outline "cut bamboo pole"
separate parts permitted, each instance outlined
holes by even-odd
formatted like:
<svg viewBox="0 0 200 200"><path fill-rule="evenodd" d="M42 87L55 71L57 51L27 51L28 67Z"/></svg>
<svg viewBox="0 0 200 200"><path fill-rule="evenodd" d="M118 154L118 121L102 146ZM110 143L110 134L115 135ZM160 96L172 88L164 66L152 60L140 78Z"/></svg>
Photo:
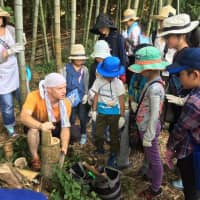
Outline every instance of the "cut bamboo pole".
<svg viewBox="0 0 200 200"><path fill-rule="evenodd" d="M104 8L103 13L107 13L108 1L109 0L105 0Z"/></svg>
<svg viewBox="0 0 200 200"><path fill-rule="evenodd" d="M150 18L148 23L147 30L147 34L149 37L150 34L152 22L152 19ZM151 8L150 15L151 17L153 15L155 6L156 0L153 0Z"/></svg>
<svg viewBox="0 0 200 200"><path fill-rule="evenodd" d="M1 7L4 7L4 0L2 0L0 1Z"/></svg>
<svg viewBox="0 0 200 200"><path fill-rule="evenodd" d="M127 8L131 8L131 0L128 0L127 7Z"/></svg>
<svg viewBox="0 0 200 200"><path fill-rule="evenodd" d="M87 31L87 27L88 13L89 4L89 0L86 0L85 7L85 11L84 24L84 28L83 41L84 46L85 44L86 35Z"/></svg>
<svg viewBox="0 0 200 200"><path fill-rule="evenodd" d="M100 8L100 0L96 0L96 6L95 19L98 17ZM97 35L94 35L94 43L96 41L97 37Z"/></svg>

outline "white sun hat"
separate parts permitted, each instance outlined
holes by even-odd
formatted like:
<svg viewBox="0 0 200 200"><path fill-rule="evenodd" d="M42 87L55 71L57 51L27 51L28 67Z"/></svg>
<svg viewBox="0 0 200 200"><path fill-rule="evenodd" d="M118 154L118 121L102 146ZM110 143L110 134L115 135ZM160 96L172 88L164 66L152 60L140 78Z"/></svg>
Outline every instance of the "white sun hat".
<svg viewBox="0 0 200 200"><path fill-rule="evenodd" d="M99 40L95 43L94 48L94 50L92 54L91 53L91 57L96 58L101 58L105 59L107 57L111 56L110 52L111 48L110 50L108 43L104 40Z"/></svg>
<svg viewBox="0 0 200 200"><path fill-rule="evenodd" d="M177 15L164 19L163 23L163 27L161 31L161 32L162 33L157 36L160 37L171 34L185 34L190 32L196 28L199 24L199 21L191 21L190 16L187 14L180 14L178 15Z"/></svg>

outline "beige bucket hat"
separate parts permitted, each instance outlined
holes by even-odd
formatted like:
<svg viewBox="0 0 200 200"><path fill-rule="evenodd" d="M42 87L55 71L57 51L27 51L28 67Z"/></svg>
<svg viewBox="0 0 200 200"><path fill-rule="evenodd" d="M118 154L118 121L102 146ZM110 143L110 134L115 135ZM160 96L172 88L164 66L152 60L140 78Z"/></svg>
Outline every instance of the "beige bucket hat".
<svg viewBox="0 0 200 200"><path fill-rule="evenodd" d="M196 28L199 24L199 21L191 21L190 16L187 14L181 14L177 15L164 19L163 24L163 28L161 29L161 33L157 36L160 37L171 34L185 34L190 32Z"/></svg>
<svg viewBox="0 0 200 200"><path fill-rule="evenodd" d="M138 20L140 18L136 16L136 11L132 9L126 9L123 14L123 18L124 17L122 21L120 22L126 22L132 19L134 20Z"/></svg>
<svg viewBox="0 0 200 200"><path fill-rule="evenodd" d="M85 49L83 45L81 44L76 44L72 45L72 46L69 58L71 60L86 60L87 58L85 53Z"/></svg>
<svg viewBox="0 0 200 200"><path fill-rule="evenodd" d="M7 11L3 10L0 6L0 17L8 17L9 19L10 15Z"/></svg>
<svg viewBox="0 0 200 200"><path fill-rule="evenodd" d="M160 20L162 20L170 16L176 15L176 9L174 8L170 5L165 5L167 6L162 7L160 10L158 15L154 15L150 17L153 19Z"/></svg>

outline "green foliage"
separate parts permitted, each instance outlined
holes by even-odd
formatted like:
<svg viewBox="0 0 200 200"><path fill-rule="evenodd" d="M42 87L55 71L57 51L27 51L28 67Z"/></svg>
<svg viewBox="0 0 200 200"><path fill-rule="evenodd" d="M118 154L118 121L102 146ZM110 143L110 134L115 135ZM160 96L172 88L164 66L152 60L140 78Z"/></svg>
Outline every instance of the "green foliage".
<svg viewBox="0 0 200 200"><path fill-rule="evenodd" d="M192 20L196 20L200 18L200 1L198 0L181 0L180 3L180 13L186 13L190 15L192 19Z"/></svg>
<svg viewBox="0 0 200 200"><path fill-rule="evenodd" d="M80 161L80 156L75 153L72 149L69 149L67 159L64 165L63 169L61 169L56 166L54 169L54 176L51 181L51 185L53 189L50 195L50 200L58 200L62 199L67 200L100 200L97 196L95 192L91 191L90 192L90 187L82 180L76 181L68 172L71 166Z"/></svg>
<svg viewBox="0 0 200 200"><path fill-rule="evenodd" d="M56 69L55 60L51 60L51 62L47 64L41 64L35 65L34 70L35 71L40 74L42 75L40 76L43 76L47 74L52 72L56 72Z"/></svg>

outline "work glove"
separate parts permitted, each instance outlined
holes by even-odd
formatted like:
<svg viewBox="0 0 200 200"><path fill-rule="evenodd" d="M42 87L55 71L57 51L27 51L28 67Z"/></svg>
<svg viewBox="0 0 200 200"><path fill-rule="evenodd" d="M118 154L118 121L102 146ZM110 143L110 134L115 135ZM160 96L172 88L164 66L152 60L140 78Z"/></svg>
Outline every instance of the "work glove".
<svg viewBox="0 0 200 200"><path fill-rule="evenodd" d="M120 116L118 123L118 128L120 129L124 127L125 123L125 117L124 116Z"/></svg>
<svg viewBox="0 0 200 200"><path fill-rule="evenodd" d="M96 122L97 114L97 112L96 111L92 111L91 113L91 117L94 122Z"/></svg>
<svg viewBox="0 0 200 200"><path fill-rule="evenodd" d="M17 43L11 47L7 50L8 54L8 56L12 55L16 53L18 53L24 50L24 46L18 43Z"/></svg>
<svg viewBox="0 0 200 200"><path fill-rule="evenodd" d="M132 101L131 104L132 111L135 113L137 109L138 105L136 102Z"/></svg>
<svg viewBox="0 0 200 200"><path fill-rule="evenodd" d="M52 122L45 122L40 125L40 130L43 132L49 132L53 130L54 128L55 130L55 127Z"/></svg>
<svg viewBox="0 0 200 200"><path fill-rule="evenodd" d="M172 158L173 160L174 156L174 152L168 149L167 150L165 153L165 161L166 165L170 168L168 169L173 169L174 166Z"/></svg>
<svg viewBox="0 0 200 200"><path fill-rule="evenodd" d="M82 99L82 104L86 104L88 100L88 95L85 94Z"/></svg>
<svg viewBox="0 0 200 200"><path fill-rule="evenodd" d="M185 104L187 98L183 98L168 94L166 94L166 97L169 103L172 103L177 105L182 106Z"/></svg>
<svg viewBox="0 0 200 200"><path fill-rule="evenodd" d="M152 145L151 141L147 141L144 137L143 140L143 147L152 147Z"/></svg>

